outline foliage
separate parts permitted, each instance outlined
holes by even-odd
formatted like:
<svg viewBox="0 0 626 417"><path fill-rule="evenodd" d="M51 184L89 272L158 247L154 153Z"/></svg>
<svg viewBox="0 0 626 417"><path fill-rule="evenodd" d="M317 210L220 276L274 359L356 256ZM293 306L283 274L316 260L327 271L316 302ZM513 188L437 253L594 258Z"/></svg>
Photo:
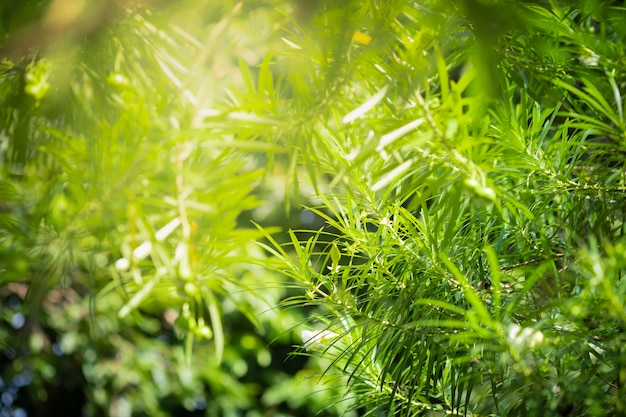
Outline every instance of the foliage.
<svg viewBox="0 0 626 417"><path fill-rule="evenodd" d="M0 275L3 312L0 339L2 346L3 413L11 415L149 415L300 416L317 411L317 403L328 401L338 391L320 389L309 375L316 361L296 360L283 364L294 341L288 330L303 318L300 312L275 310L275 306L290 293L284 278L260 268L266 257L253 242L262 234L243 219L260 206L260 198L274 199L261 185L266 169L258 160L283 151L280 146L259 142L255 136L203 124L224 87L238 82L229 76L238 68L238 56L254 65L263 57L254 47L276 43L277 30L261 25L272 12L272 1L249 3L213 2L123 6L108 1L100 13L96 3L57 1L1 8L5 26L0 87L2 104L0 112ZM46 43L37 41L39 27L48 30ZM330 407L326 415L335 415L345 407Z"/></svg>
<svg viewBox="0 0 626 417"><path fill-rule="evenodd" d="M626 317L623 300L624 167L623 66L624 8L603 3L464 2L458 7L446 2L355 2L327 5L309 28L296 28L289 33L290 55L275 60L281 88L264 89L267 105L288 127L274 135L278 143L291 144L292 158L305 165L318 204L310 209L328 223L309 238L292 231L289 245L270 244L267 249L283 261L275 267L300 282L307 296L289 301L324 307L316 332L304 334L305 346L332 360L335 367L347 375L368 415L614 415L625 411L623 332Z"/></svg>
<svg viewBox="0 0 626 417"><path fill-rule="evenodd" d="M33 403L52 393L55 377L77 365L64 387L84 387L86 415L163 415L193 411L209 415L290 415L322 410L330 415L351 411L373 416L464 415L617 415L625 413L626 359L624 344L624 181L626 126L623 113L625 9L610 2L412 1L207 2L193 5L162 3L117 9L113 1L91 20L77 18L91 9L78 8L69 23L75 30L33 53L28 23L43 19L53 40L61 31L53 0L42 14L1 6L5 37L0 84L2 94L0 252L4 301L9 305L1 340L10 361L3 372L14 384L2 391L12 396L29 384ZM309 397L314 379L291 379L291 374L316 372L299 361L291 371L274 361L275 353L292 343L292 329L302 329L303 354L319 358L328 386ZM276 214L284 191L288 214L295 202L308 206L300 220ZM349 395L339 394L348 381Z"/></svg>

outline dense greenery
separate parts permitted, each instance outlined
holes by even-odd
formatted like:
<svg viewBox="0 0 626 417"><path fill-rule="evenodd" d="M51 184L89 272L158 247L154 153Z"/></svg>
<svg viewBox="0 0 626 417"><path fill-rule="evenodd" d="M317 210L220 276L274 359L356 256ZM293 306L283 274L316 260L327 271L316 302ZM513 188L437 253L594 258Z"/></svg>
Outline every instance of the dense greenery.
<svg viewBox="0 0 626 417"><path fill-rule="evenodd" d="M302 415L396 415L601 416L626 414L625 204L626 130L621 92L626 86L626 8L606 1L415 1L403 0L204 2L93 6L84 2L53 0L49 4L0 6L3 25L0 125L0 270L4 305L2 390L5 415L44 414L64 392L80 392L84 399L59 405L55 413L97 415Z"/></svg>
<svg viewBox="0 0 626 417"><path fill-rule="evenodd" d="M313 415L339 391L321 391L312 375L320 374L314 362L287 359L298 338L288 331L302 319L302 312L276 310L279 301L290 294L283 277L260 269L265 256L254 240L262 236L247 218L277 222L258 208L284 207L262 182L266 169L260 159L281 148L258 141L241 131L232 135L236 118L222 127L205 125L206 115L215 114L214 104L227 86L243 85L232 76L239 66L238 59L256 66L264 57L256 42L268 49L280 33L264 23L277 17L270 1L253 4L166 3L152 7L98 14L97 23L86 35L81 27L93 4L75 16L76 37L51 27L54 39L40 49L23 48L20 39L38 35L42 23L17 29L12 25L38 11L51 16L57 3L66 11L74 2L56 2L39 9L28 3L3 10L8 31L0 87L1 106L0 259L3 311L1 335L3 411L24 409L34 415L102 415L182 415L187 414L264 416ZM336 415L341 406L329 408L328 415Z"/></svg>

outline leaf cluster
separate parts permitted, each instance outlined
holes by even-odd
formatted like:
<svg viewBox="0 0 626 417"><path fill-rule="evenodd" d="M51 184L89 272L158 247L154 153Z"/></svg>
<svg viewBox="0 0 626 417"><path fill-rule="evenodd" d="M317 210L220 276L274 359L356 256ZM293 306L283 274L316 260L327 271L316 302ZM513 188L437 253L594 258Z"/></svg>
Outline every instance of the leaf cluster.
<svg viewBox="0 0 626 417"><path fill-rule="evenodd" d="M85 15L99 10L92 2L58 1L0 7L3 23L0 76L0 299L4 312L0 325L2 393L6 399L1 411L11 412L19 406L31 413L138 415L198 414L215 415L301 415L337 392L333 390L292 399L316 390L313 379L294 380L294 375L309 373L306 360L294 361L288 368L281 364L292 342L287 328L301 319L300 313L273 310L288 291L283 278L260 267L267 259L253 242L263 235L246 220L260 206L261 182L267 170L259 162L285 150L280 146L259 141L258 133L236 128L242 117L217 118L216 100L224 98L224 86L243 85L236 76L239 57L253 65L262 59L261 50L276 42L275 28L263 24L275 2L161 2L157 5L102 3L121 12L87 19ZM46 41L25 49L20 42L42 34L33 25L43 30L59 5L65 6L68 31L50 33ZM72 18L69 6L81 7L83 11ZM91 21L95 25L88 37L83 31ZM330 407L327 415L335 415L342 407ZM64 404L56 398L73 398Z"/></svg>
<svg viewBox="0 0 626 417"><path fill-rule="evenodd" d="M323 7L311 28L290 31L288 64L303 62L280 78L285 95L269 92L270 101L284 107L289 131L276 133L275 140L287 144L310 175L311 192L319 203L312 210L328 224L308 239L294 231L287 246L275 244L272 252L283 260L277 268L300 282L307 296L290 302L323 307L316 336L306 337L305 346L332 360L333 365L347 375L368 415L601 415L624 412L621 336L625 317L621 299L623 264L619 250L623 244L624 140L622 46L623 23L614 17L624 13L618 6L581 3L464 2L461 8L446 2L354 2ZM286 248L296 251L294 261Z"/></svg>

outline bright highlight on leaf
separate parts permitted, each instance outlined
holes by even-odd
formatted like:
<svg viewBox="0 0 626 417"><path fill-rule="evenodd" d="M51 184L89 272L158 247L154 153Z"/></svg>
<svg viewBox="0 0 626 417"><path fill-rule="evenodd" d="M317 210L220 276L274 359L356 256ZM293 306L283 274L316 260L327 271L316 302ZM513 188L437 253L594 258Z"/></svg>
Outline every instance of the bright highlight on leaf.
<svg viewBox="0 0 626 417"><path fill-rule="evenodd" d="M388 86L385 86L381 89L363 104L355 109L349 113L342 119L342 123L346 124L350 123L363 116L384 98L387 92Z"/></svg>
<svg viewBox="0 0 626 417"><path fill-rule="evenodd" d="M332 263L331 270L332 272L338 271L339 267L339 263L341 258L341 254L335 242L333 242L330 251L330 255Z"/></svg>
<svg viewBox="0 0 626 417"><path fill-rule="evenodd" d="M301 50L299 49L303 49L300 46L291 41L285 37L282 37L281 40L289 46L294 49Z"/></svg>
<svg viewBox="0 0 626 417"><path fill-rule="evenodd" d="M119 317L122 318L126 316L135 309L150 295L156 284L158 284L160 280L167 272L167 268L161 267L157 269L155 276L141 287L135 294L120 310L118 314Z"/></svg>
<svg viewBox="0 0 626 417"><path fill-rule="evenodd" d="M304 330L301 335L305 349L309 350L316 347L323 347L327 343L338 337L338 334L327 330L315 331Z"/></svg>
<svg viewBox="0 0 626 417"><path fill-rule="evenodd" d="M155 233L155 239L157 242L161 242L167 238L181 223L180 218L177 217L169 222ZM153 246L151 241L145 241L133 250L132 256L134 261L139 261L145 259L150 253ZM120 258L115 263L116 269L121 272L127 270L130 266L130 261L125 258Z"/></svg>
<svg viewBox="0 0 626 417"><path fill-rule="evenodd" d="M397 129L382 136L378 145L375 150L380 153L384 152L385 147L393 143L407 134L416 129L426 121L422 118L411 121Z"/></svg>
<svg viewBox="0 0 626 417"><path fill-rule="evenodd" d="M412 161L408 160L393 169L381 177L372 187L372 191L378 191L382 189L391 183L403 174L409 169L412 164Z"/></svg>

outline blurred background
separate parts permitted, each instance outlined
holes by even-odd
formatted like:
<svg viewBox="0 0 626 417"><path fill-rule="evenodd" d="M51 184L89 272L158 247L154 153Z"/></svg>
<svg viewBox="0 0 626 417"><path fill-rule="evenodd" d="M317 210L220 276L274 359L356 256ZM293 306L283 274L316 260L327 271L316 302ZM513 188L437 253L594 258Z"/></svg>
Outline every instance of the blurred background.
<svg viewBox="0 0 626 417"><path fill-rule="evenodd" d="M238 91L254 92L254 83L273 83L273 76L260 65L270 52L279 53L288 47L281 36L306 24L317 6L315 1L277 1L273 0L219 1L22 0L0 2L0 417L77 416L338 416L350 403L331 375L321 376L320 363L298 352L304 309L277 309L278 304L300 292L281 276L265 270L266 252L253 242L262 237L252 220L275 232L298 227L317 228L322 224L313 214L299 209L307 198L290 194L289 159L279 146L262 142L248 126L266 123L243 111Z"/></svg>

